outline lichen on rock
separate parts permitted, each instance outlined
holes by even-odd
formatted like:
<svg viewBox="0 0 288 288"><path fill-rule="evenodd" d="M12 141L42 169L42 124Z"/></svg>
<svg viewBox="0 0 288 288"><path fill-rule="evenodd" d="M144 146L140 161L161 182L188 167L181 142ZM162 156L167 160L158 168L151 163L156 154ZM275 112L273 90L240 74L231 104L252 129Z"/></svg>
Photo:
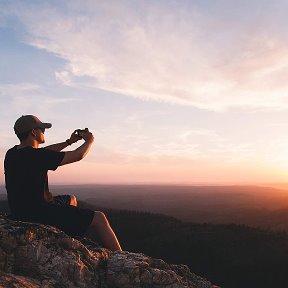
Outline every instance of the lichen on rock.
<svg viewBox="0 0 288 288"><path fill-rule="evenodd" d="M76 239L68 236L63 232L51 226L11 220L4 214L0 214L0 287L7 287L12 284L16 287L32 287L69 287L124 288L185 288L212 288L210 282L192 273L186 265L170 265L159 259L154 259L141 253L119 252L113 252L101 247L87 238Z"/></svg>

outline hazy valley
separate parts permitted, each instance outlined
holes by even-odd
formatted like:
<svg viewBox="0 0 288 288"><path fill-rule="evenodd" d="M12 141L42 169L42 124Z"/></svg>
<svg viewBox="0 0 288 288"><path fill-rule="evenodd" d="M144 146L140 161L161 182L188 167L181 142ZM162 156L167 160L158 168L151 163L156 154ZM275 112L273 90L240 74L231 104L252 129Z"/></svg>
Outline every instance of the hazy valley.
<svg viewBox="0 0 288 288"><path fill-rule="evenodd" d="M161 185L157 186L153 185L85 185L79 186L51 186L50 189L54 194L73 194L77 195L79 199L92 204L97 207L120 209L157 213L171 216L184 221L198 223L205 223L228 224L232 223L241 224L278 230L283 230L288 231L288 190L273 188L274 187L248 186L165 186Z"/></svg>
<svg viewBox="0 0 288 288"><path fill-rule="evenodd" d="M50 187L50 191L54 194L73 194L77 195L78 199L91 204L95 207L127 210L157 213L174 217L180 220L188 222L199 223L230 224L230 223L241 224L281 231L288 231L288 190L277 188L261 186L201 186L129 185L55 185ZM0 196L5 199L6 191L2 185L0 192Z"/></svg>

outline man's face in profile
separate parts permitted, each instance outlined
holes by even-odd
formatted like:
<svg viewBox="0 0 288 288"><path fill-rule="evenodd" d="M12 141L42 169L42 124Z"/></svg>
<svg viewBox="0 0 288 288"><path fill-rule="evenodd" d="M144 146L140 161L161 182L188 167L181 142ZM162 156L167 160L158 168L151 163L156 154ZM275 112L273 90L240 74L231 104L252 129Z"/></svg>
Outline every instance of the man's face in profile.
<svg viewBox="0 0 288 288"><path fill-rule="evenodd" d="M35 137L38 143L41 144L45 143L45 138L44 136L45 128L36 128L38 129L34 129L35 133Z"/></svg>

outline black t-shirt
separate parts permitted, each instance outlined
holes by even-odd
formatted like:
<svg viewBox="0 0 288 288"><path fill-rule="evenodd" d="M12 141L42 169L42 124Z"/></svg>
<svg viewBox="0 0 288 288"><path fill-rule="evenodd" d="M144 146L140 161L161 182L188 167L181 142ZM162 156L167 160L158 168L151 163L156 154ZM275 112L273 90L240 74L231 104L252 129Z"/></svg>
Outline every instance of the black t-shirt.
<svg viewBox="0 0 288 288"><path fill-rule="evenodd" d="M48 170L56 170L64 157L65 152L58 152L43 148L24 147L24 148L17 149L18 146L15 146L7 151L4 162L5 176L5 180L8 200L11 211L13 215L28 215L36 213L41 209L41 206L46 204L44 196L48 188L48 176L47 174Z"/></svg>

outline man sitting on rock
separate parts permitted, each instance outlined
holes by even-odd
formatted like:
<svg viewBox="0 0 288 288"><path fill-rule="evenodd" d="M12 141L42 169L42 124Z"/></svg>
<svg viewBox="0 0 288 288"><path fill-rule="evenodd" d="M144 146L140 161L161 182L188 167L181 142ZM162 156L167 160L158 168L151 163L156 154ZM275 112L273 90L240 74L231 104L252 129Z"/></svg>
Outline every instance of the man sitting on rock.
<svg viewBox="0 0 288 288"><path fill-rule="evenodd" d="M41 122L36 116L30 115L25 115L16 120L14 130L21 143L15 146L7 151L4 162L5 174L5 179L8 201L12 215L12 219L17 220L41 223L54 226L62 230L69 235L74 236L82 236L89 227L94 228L103 244L107 248L113 251L121 250L120 245L108 221L103 213L99 211L94 211L77 207L77 201L75 196L64 195L53 197L48 188L48 170L56 170L58 166L69 164L83 159L87 154L94 140L93 134L87 129L81 132L81 136L77 135L77 130L72 133L70 138L64 142L51 145L44 148L38 148L40 144L45 143L44 135L45 129L51 128L52 124ZM85 142L79 147L73 151L61 152L66 147L83 138Z"/></svg>

